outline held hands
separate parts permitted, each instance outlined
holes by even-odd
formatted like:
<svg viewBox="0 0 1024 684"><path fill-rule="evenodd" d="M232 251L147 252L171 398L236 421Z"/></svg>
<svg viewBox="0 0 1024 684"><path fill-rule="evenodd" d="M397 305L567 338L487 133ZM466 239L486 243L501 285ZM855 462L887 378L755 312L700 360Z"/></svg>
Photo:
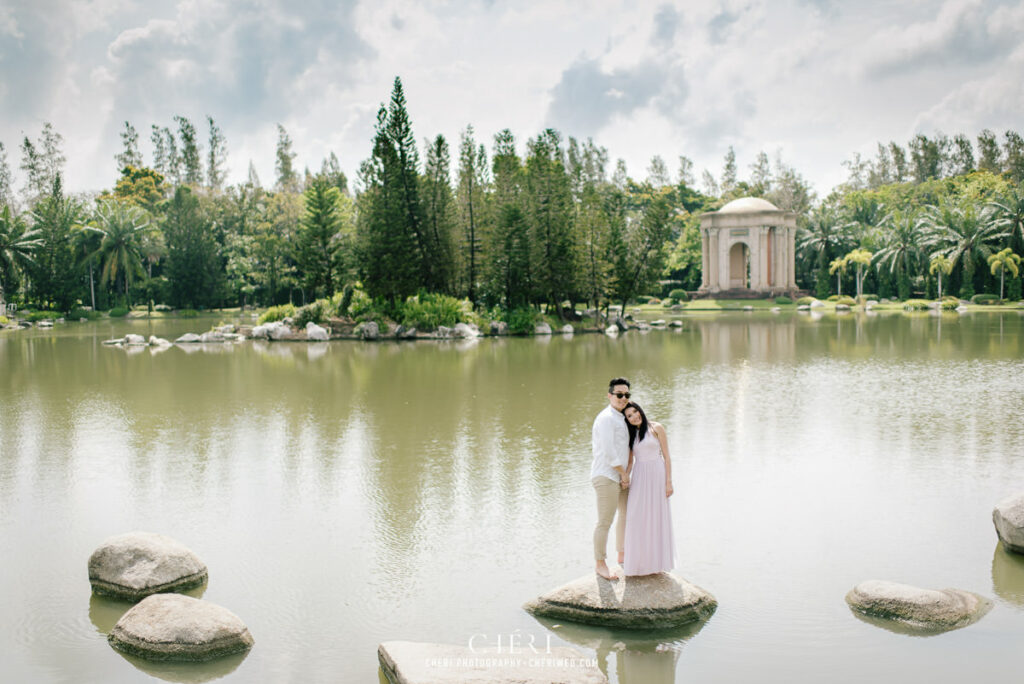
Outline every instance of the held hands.
<svg viewBox="0 0 1024 684"><path fill-rule="evenodd" d="M622 489L627 489L630 484L630 478L628 474L621 474L620 477L620 485Z"/></svg>

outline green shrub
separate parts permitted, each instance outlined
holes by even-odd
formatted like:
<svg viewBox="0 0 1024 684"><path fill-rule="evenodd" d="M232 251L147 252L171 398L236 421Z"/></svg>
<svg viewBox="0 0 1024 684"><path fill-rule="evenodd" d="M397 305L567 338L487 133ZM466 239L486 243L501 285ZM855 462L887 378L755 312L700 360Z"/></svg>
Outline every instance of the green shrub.
<svg viewBox="0 0 1024 684"><path fill-rule="evenodd" d="M852 297L843 295L845 296L838 297L834 300L837 305L855 306L857 304L856 300Z"/></svg>
<svg viewBox="0 0 1024 684"><path fill-rule="evenodd" d="M815 297L811 296L804 296L797 299L796 304L799 305L810 305L815 301L819 301Z"/></svg>
<svg viewBox="0 0 1024 684"><path fill-rule="evenodd" d="M79 308L75 308L68 315L69 320L77 321L83 318L90 320L95 320L100 318L101 316L100 312Z"/></svg>
<svg viewBox="0 0 1024 684"><path fill-rule="evenodd" d="M199 312L193 309L182 309L177 311L175 315L180 318L195 318L199 316Z"/></svg>
<svg viewBox="0 0 1024 684"><path fill-rule="evenodd" d="M870 300L873 301L879 301L879 296L876 294L861 294L861 298L866 301Z"/></svg>
<svg viewBox="0 0 1024 684"><path fill-rule="evenodd" d="M161 312L170 312L174 309L166 304L158 304L154 306L154 311Z"/></svg>
<svg viewBox="0 0 1024 684"><path fill-rule="evenodd" d="M116 307L109 310L108 315L112 318L118 318L126 316L129 312L129 309L126 307Z"/></svg>
<svg viewBox="0 0 1024 684"><path fill-rule="evenodd" d="M529 307L521 307L505 313L505 320L509 327L509 334L516 335L533 335L536 324L540 319L540 313Z"/></svg>
<svg viewBox="0 0 1024 684"><path fill-rule="evenodd" d="M780 305L788 305L793 303L793 301L790 297L786 296L780 296L775 298L774 303Z"/></svg>
<svg viewBox="0 0 1024 684"><path fill-rule="evenodd" d="M353 291L351 302L349 306L349 315L357 322L361 322L369 320L373 320L379 323L383 320L383 313L369 295L359 287L355 287Z"/></svg>
<svg viewBox="0 0 1024 684"><path fill-rule="evenodd" d="M914 311L927 310L929 307L930 301L919 299L908 299L903 306L904 310L909 311Z"/></svg>
<svg viewBox="0 0 1024 684"><path fill-rule="evenodd" d="M283 320L284 318L293 317L296 312L295 306L290 303L284 305L274 306L267 309L257 320L257 325L269 322L274 322Z"/></svg>
<svg viewBox="0 0 1024 684"><path fill-rule="evenodd" d="M999 297L994 294L981 293L973 295L970 299L970 302L976 304L993 304L999 301Z"/></svg>
<svg viewBox="0 0 1024 684"><path fill-rule="evenodd" d="M959 298L952 296L944 296L941 301L941 306L940 304L942 310L954 310L959 307L960 303Z"/></svg>
<svg viewBox="0 0 1024 684"><path fill-rule="evenodd" d="M447 295L435 293L424 293L408 298L402 307L401 322L404 326L426 331L435 330L440 326L451 327L464 320L465 314L463 302L456 298Z"/></svg>
<svg viewBox="0 0 1024 684"><path fill-rule="evenodd" d="M27 314L26 319L31 322L35 322L43 320L55 320L61 317L62 313L54 311L34 311Z"/></svg>
<svg viewBox="0 0 1024 684"><path fill-rule="evenodd" d="M839 299L839 295L830 295L826 300L826 301L831 302L835 302Z"/></svg>
<svg viewBox="0 0 1024 684"><path fill-rule="evenodd" d="M689 301L689 297L686 291L682 289L673 289L668 296L672 299L678 302L682 302Z"/></svg>
<svg viewBox="0 0 1024 684"><path fill-rule="evenodd" d="M343 317L347 315L352 302L354 290L352 284L347 284L340 293L335 293L331 300L333 307L333 314L339 317Z"/></svg>
<svg viewBox="0 0 1024 684"><path fill-rule="evenodd" d="M6 325L10 322L8 318L6 316L0 315L0 326Z"/></svg>
<svg viewBox="0 0 1024 684"><path fill-rule="evenodd" d="M661 300L655 297L651 297L647 302L648 305L659 305L661 304Z"/></svg>
<svg viewBox="0 0 1024 684"><path fill-rule="evenodd" d="M662 301L662 306L666 308L670 307L678 303L677 300L671 298L667 298Z"/></svg>
<svg viewBox="0 0 1024 684"><path fill-rule="evenodd" d="M295 327L304 329L307 323L312 322L319 325L328 319L331 303L328 299L319 299L314 302L296 310L293 317Z"/></svg>

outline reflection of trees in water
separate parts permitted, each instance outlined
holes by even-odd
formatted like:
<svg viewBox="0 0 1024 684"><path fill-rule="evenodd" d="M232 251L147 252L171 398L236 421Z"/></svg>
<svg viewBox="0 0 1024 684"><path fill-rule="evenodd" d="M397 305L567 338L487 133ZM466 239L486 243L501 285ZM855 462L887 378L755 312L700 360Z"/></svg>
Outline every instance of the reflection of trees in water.
<svg viewBox="0 0 1024 684"><path fill-rule="evenodd" d="M611 681L621 684L671 684L677 681L677 670L680 657L687 642L701 631L706 621L698 621L676 628L664 630L620 630L551 620L546 618L535 618L558 638L595 652L598 666Z"/></svg>
<svg viewBox="0 0 1024 684"><path fill-rule="evenodd" d="M1012 604L1018 608L1024 608L1024 555L1013 552L1006 548L1003 542L998 541L994 552L991 572L994 592L1005 602Z"/></svg>

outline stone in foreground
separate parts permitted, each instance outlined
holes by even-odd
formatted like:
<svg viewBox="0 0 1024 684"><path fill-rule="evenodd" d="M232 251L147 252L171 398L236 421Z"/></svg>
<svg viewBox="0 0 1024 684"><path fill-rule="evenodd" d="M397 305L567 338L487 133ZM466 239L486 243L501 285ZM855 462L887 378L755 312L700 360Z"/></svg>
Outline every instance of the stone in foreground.
<svg viewBox="0 0 1024 684"><path fill-rule="evenodd" d="M643 629L672 627L708 618L716 609L717 601L710 593L673 573L661 573L643 576L630 576L612 582L591 573L559 587L525 604L524 609L536 616L595 625Z"/></svg>
<svg viewBox="0 0 1024 684"><path fill-rule="evenodd" d="M955 589L931 590L894 582L879 580L869 580L859 584L846 595L846 601L852 609L873 617L895 620L917 629L932 631L943 631L965 627L981 618L992 606L988 599L966 591Z"/></svg>
<svg viewBox="0 0 1024 684"><path fill-rule="evenodd" d="M475 684L548 684L555 682L566 684L607 684L608 680L596 665L596 661L571 648L552 646L549 651L546 644L535 644L536 653L526 643L512 649L505 644L500 652L494 647L470 646L402 641L382 642L378 648L378 661L387 679L394 684L449 684L471 682Z"/></svg>
<svg viewBox="0 0 1024 684"><path fill-rule="evenodd" d="M148 597L126 612L116 624L108 636L109 643L120 652L150 660L195 662L209 660L249 650L254 641L247 627L234 613L213 603L178 594L159 594Z"/></svg>
<svg viewBox="0 0 1024 684"><path fill-rule="evenodd" d="M992 518L999 538L1008 549L1017 553L1024 553L1024 494L1010 497L1002 501L994 508Z"/></svg>
<svg viewBox="0 0 1024 684"><path fill-rule="evenodd" d="M95 594L136 601L157 593L181 591L198 586L207 581L207 568L197 556L186 547L172 538L157 534L142 532L135 532L109 537L91 555L88 565L89 579Z"/></svg>

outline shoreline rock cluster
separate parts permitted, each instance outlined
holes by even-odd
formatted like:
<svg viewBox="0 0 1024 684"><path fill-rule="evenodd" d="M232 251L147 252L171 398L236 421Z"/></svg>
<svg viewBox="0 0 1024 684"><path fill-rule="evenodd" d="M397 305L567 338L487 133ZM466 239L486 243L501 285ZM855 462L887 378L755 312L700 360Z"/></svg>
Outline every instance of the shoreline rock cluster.
<svg viewBox="0 0 1024 684"><path fill-rule="evenodd" d="M191 550L170 537L146 532L134 532L109 537L90 555L88 573L93 594L138 603L122 615L108 635L110 646L123 653L155 661L199 662L248 651L255 643L245 624L232 612L211 602L175 593L203 586L208 580L208 568Z"/></svg>

